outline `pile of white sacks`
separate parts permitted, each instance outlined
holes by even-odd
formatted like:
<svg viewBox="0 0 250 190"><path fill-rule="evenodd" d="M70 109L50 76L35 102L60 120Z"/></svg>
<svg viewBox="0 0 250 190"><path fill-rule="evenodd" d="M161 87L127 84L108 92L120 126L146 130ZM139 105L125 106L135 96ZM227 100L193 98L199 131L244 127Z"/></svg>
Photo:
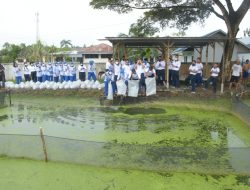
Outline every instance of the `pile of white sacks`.
<svg viewBox="0 0 250 190"><path fill-rule="evenodd" d="M61 83L59 82L52 82L46 81L42 83L40 82L26 81L28 82L21 82L20 84L16 84L10 81L7 81L5 84L6 88L15 89L31 89L35 90L44 89L51 89L55 90L60 89L97 89L102 90L100 89L104 88L104 83L99 83L99 81L95 81L97 82L87 80L83 82L84 81L77 80L79 81L70 82L72 81L65 81Z"/></svg>

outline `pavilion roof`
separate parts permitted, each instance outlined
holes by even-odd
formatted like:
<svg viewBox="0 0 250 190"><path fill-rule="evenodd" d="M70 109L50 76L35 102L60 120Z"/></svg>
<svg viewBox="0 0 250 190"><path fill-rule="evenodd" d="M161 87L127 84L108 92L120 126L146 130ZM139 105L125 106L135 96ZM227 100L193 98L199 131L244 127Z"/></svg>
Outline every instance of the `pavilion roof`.
<svg viewBox="0 0 250 190"><path fill-rule="evenodd" d="M161 47L165 45L170 44L174 47L201 47L210 43L217 42L224 42L228 39L225 37L106 37L106 40L110 41L113 45L118 44L122 44L126 46L124 47L142 47L140 48L147 47Z"/></svg>

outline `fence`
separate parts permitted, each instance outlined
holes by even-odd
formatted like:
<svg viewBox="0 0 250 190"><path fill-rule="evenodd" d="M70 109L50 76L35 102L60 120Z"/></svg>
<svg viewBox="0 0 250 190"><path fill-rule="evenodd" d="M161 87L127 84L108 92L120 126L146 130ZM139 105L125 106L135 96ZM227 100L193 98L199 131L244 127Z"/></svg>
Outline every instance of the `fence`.
<svg viewBox="0 0 250 190"><path fill-rule="evenodd" d="M246 122L250 124L250 107L239 99L239 97L235 96L237 97L233 97L232 102L232 111L236 113L239 116ZM247 92L250 93L250 91Z"/></svg>
<svg viewBox="0 0 250 190"><path fill-rule="evenodd" d="M250 175L250 164L249 160L250 156L250 148L222 148L190 147L166 147L145 145L127 144L121 144L113 142L106 143L62 138L43 135L45 145L40 135L12 135L6 134L4 135L0 135L0 154L12 157L22 158L23 157L31 159L40 160L56 161L80 164L84 164L105 167L128 169L133 169L148 170L160 172L180 171L181 172L194 172L216 174L224 174L233 173Z"/></svg>

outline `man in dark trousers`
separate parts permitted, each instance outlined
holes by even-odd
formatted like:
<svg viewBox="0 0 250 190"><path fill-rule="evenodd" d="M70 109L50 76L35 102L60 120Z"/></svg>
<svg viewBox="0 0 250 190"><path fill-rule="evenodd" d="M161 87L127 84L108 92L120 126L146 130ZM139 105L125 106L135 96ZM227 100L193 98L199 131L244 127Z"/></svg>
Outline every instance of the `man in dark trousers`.
<svg viewBox="0 0 250 190"><path fill-rule="evenodd" d="M5 87L5 81L6 83L5 78L5 70L4 66L0 63L0 87L3 88Z"/></svg>

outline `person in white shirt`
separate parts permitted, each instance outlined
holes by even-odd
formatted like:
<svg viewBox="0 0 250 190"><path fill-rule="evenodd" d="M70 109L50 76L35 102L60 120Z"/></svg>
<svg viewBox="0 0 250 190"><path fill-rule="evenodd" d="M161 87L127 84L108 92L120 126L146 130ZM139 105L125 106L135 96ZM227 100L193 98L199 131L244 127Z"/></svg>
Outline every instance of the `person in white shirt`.
<svg viewBox="0 0 250 190"><path fill-rule="evenodd" d="M66 82L70 80L69 75L70 75L69 72L69 67L67 63L65 61L63 65L64 81L66 81Z"/></svg>
<svg viewBox="0 0 250 190"><path fill-rule="evenodd" d="M172 70L173 64L173 60L171 56L169 59L169 64L168 62L169 67L168 65L169 73L169 85L173 85L173 68Z"/></svg>
<svg viewBox="0 0 250 190"><path fill-rule="evenodd" d="M135 68L135 69L140 81L139 84L139 93L143 95L145 95L146 90L145 77L145 65L143 64L141 59L139 58L137 61Z"/></svg>
<svg viewBox="0 0 250 190"><path fill-rule="evenodd" d="M112 87L113 94L115 93L115 89L114 74L114 65L113 60L110 60L110 65L109 63L107 68L106 66L106 70L104 80L104 97L108 97L108 93L109 85L110 83Z"/></svg>
<svg viewBox="0 0 250 190"><path fill-rule="evenodd" d="M59 82L59 80L60 72L58 63L56 63L58 62L54 63L53 68L53 74L54 82Z"/></svg>
<svg viewBox="0 0 250 190"><path fill-rule="evenodd" d="M153 65L150 65L149 69L148 70L145 75L147 76L145 77L152 78L156 78L156 72Z"/></svg>
<svg viewBox="0 0 250 190"><path fill-rule="evenodd" d="M46 63L42 63L41 69L42 71L42 82L45 82L47 79L47 68L45 64Z"/></svg>
<svg viewBox="0 0 250 190"><path fill-rule="evenodd" d="M197 64L195 60L194 59L192 63L189 67L189 74L187 78L185 79L185 83L188 88L189 85L191 80L192 91L191 89L192 94L193 93L195 93L195 88L196 76L198 72L199 69L198 68Z"/></svg>
<svg viewBox="0 0 250 190"><path fill-rule="evenodd" d="M161 59L163 58L160 56L159 55L158 60L155 64L155 68L157 77L157 85L160 85L158 84L162 85L165 83L163 83L165 80L165 61Z"/></svg>
<svg viewBox="0 0 250 190"><path fill-rule="evenodd" d="M37 81L42 82L42 72L40 63L36 63L36 71Z"/></svg>
<svg viewBox="0 0 250 190"><path fill-rule="evenodd" d="M50 61L47 66L47 70L46 68L47 72L47 76L46 80L49 81L53 81L53 67Z"/></svg>
<svg viewBox="0 0 250 190"><path fill-rule="evenodd" d="M85 81L86 79L86 70L87 70L86 66L82 63L80 63L80 65L78 67L79 74L79 78L81 81Z"/></svg>
<svg viewBox="0 0 250 190"><path fill-rule="evenodd" d="M242 66L240 65L240 61L241 60L237 59L235 64L233 64L231 71L231 76L229 88L231 90L233 84L237 85L238 84L240 79L242 75Z"/></svg>
<svg viewBox="0 0 250 190"><path fill-rule="evenodd" d="M114 75L115 89L115 94L117 91L117 85L116 84L120 70L120 64L119 59L116 59L114 65Z"/></svg>
<svg viewBox="0 0 250 190"><path fill-rule="evenodd" d="M60 62L59 65L59 78L60 82L63 82L65 80L64 75L65 77L64 72L64 67L62 62Z"/></svg>
<svg viewBox="0 0 250 190"><path fill-rule="evenodd" d="M36 72L36 68L34 64L35 63L30 63L29 69L31 73L31 80L34 82L38 81L37 80Z"/></svg>
<svg viewBox="0 0 250 190"><path fill-rule="evenodd" d="M172 69L173 81L173 85L175 88L179 88L179 72L181 65L181 63L179 59L179 55L176 55L176 57L172 64Z"/></svg>
<svg viewBox="0 0 250 190"><path fill-rule="evenodd" d="M107 60L105 67L105 71L108 71L110 67L111 61L112 60L114 60L112 58L108 58L108 62Z"/></svg>
<svg viewBox="0 0 250 190"><path fill-rule="evenodd" d="M70 80L71 82L76 81L76 68L73 62L71 62L71 64L69 66Z"/></svg>
<svg viewBox="0 0 250 190"><path fill-rule="evenodd" d="M94 79L92 80L96 81L96 68L95 64L93 60L89 60L88 67L88 80Z"/></svg>
<svg viewBox="0 0 250 190"><path fill-rule="evenodd" d="M30 75L31 73L30 68L27 63L25 63L23 68L25 81L30 81Z"/></svg>
<svg viewBox="0 0 250 190"><path fill-rule="evenodd" d="M217 64L215 63L211 69L210 74L210 78L206 81L205 85L205 89L208 89L209 84L212 83L213 88L213 92L216 93L217 89L217 82L218 76L220 72L220 70Z"/></svg>
<svg viewBox="0 0 250 190"><path fill-rule="evenodd" d="M198 67L198 71L196 77L196 79L197 87L201 85L202 83L202 79L203 65L201 62L201 58L197 58L196 66Z"/></svg>
<svg viewBox="0 0 250 190"><path fill-rule="evenodd" d="M16 63L14 61L13 66L13 70L16 82L16 84L20 84L22 81L22 75L20 66Z"/></svg>

